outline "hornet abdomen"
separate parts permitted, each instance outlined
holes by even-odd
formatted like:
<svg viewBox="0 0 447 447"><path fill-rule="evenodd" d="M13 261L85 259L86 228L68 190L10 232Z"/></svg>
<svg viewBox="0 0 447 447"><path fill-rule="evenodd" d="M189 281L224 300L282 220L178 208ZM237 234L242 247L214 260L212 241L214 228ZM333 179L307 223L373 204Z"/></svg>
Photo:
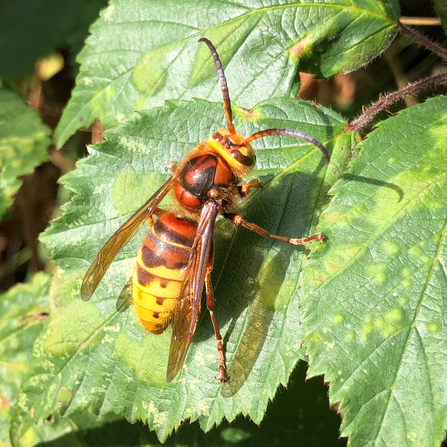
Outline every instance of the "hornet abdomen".
<svg viewBox="0 0 447 447"><path fill-rule="evenodd" d="M177 216L170 212L163 212L155 222L149 217L149 233L138 254L136 266L133 277L133 299L137 315L146 329L154 333L162 333L169 324L173 316L174 309L181 294L185 271L187 267L197 226L195 222L189 219Z"/></svg>

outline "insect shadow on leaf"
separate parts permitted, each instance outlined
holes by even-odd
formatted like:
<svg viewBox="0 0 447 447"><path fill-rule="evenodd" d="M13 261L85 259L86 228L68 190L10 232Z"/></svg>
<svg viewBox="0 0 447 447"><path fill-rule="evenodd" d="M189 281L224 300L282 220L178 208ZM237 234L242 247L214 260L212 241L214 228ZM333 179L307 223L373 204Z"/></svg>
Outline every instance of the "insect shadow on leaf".
<svg viewBox="0 0 447 447"><path fill-rule="evenodd" d="M227 397L234 395L245 383L262 353L268 337L279 339L291 298L298 288L300 261L293 267L294 273L289 271L292 255L297 252L305 253L308 247L290 245L264 238L243 229L238 229L230 240L221 241L217 231L216 248L216 285L217 317L222 325L231 320L225 332L223 342L225 350L235 331L239 331L243 313L247 312L245 328L239 337L235 352L228 359L228 381L222 384L222 396ZM319 181L316 175L297 171L282 177L281 184L266 188L244 207L243 214L248 220L256 221L272 232L278 231L284 234L308 234L312 223L313 210L310 204L311 191L318 189ZM277 253L267 260L269 249ZM267 369L260 365L256 374ZM208 328L206 332L211 338L212 328ZM286 276L289 283L283 288ZM293 306L299 306L293 301ZM269 351L277 349L270 347Z"/></svg>
<svg viewBox="0 0 447 447"><path fill-rule="evenodd" d="M359 182L387 188L394 190L398 194L399 198L398 203L402 200L404 196L403 190L398 186L394 184L387 182L361 176L354 175L350 174L342 174L341 178L346 180Z"/></svg>
<svg viewBox="0 0 447 447"><path fill-rule="evenodd" d="M116 311L119 312L123 312L125 311L131 306L132 302L132 291L133 281L132 276L127 283L125 285L121 291L119 296L116 302Z"/></svg>

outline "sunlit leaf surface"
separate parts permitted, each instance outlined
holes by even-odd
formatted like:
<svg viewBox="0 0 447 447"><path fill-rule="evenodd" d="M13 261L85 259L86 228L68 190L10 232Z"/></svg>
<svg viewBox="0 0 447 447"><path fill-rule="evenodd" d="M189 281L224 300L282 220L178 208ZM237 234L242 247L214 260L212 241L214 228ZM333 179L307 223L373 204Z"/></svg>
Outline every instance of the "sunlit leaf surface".
<svg viewBox="0 0 447 447"><path fill-rule="evenodd" d="M220 92L211 55L206 45L197 42L202 36L210 39L216 46L227 74L232 99L241 106L249 108L261 100L293 95L298 89L298 71L309 71L325 77L355 69L365 64L382 52L391 43L396 31L395 25L399 15L398 0L337 0L298 2L291 0L243 0L236 2L225 0L210 0L206 2L178 1L171 7L163 0L114 0L91 29L91 34L79 58L81 69L72 98L56 131L56 142L60 147L79 127L87 127L97 118L107 125L115 124L136 111L162 105L166 99L189 99L193 97L214 100L220 99Z"/></svg>
<svg viewBox="0 0 447 447"><path fill-rule="evenodd" d="M239 416L232 424L226 422L204 434L198 423L184 424L161 445L154 432L149 432L142 423L131 424L124 419L112 415L98 420L93 414L87 412L77 413L63 417L56 414L51 420L31 426L16 446L21 447L43 446L48 447L126 447L138 446L155 447L232 447L236 446L253 447L266 447L274 445L292 445L297 440L309 447L342 447L347 444L344 439L337 439L340 417L331 411L327 404L327 388L318 380L304 381L306 364L302 363L291 376L288 390L282 389L267 410L265 418L260 427L248 419Z"/></svg>
<svg viewBox="0 0 447 447"><path fill-rule="evenodd" d="M322 214L319 229L327 235L327 242L306 266L304 279L306 348L311 366L310 375L323 374L330 385L330 398L333 403L340 403L339 411L344 415L342 434L350 437L350 446L378 445L395 446L439 446L444 437L447 424L447 253L446 235L447 227L447 98L439 97L405 111L383 123L361 144L359 157L352 163L352 167L332 189L333 199L328 209Z"/></svg>
<svg viewBox="0 0 447 447"><path fill-rule="evenodd" d="M30 284L23 284L17 285L4 294L0 295L0 446L10 446L9 430L12 414L17 403L21 381L28 369L34 341L42 329L44 322L48 315L49 307L48 295L50 283L49 275L42 273L35 276Z"/></svg>

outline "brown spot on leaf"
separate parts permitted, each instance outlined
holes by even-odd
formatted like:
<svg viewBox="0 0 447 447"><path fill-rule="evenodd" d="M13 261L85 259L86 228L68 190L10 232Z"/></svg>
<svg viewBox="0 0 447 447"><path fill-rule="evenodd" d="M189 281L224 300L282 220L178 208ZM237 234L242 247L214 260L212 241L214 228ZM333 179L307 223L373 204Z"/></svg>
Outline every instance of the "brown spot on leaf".
<svg viewBox="0 0 447 447"><path fill-rule="evenodd" d="M34 321L44 321L48 318L49 314L48 312L44 312L38 313L34 312L30 312L26 314L19 320L20 325L21 324L28 324L33 322Z"/></svg>
<svg viewBox="0 0 447 447"><path fill-rule="evenodd" d="M335 403L331 405L330 406L331 410L337 413L339 412L340 403L338 402L336 403Z"/></svg>
<svg viewBox="0 0 447 447"><path fill-rule="evenodd" d="M0 408L5 411L9 409L10 404L10 400L4 395L2 394L0 398L1 398Z"/></svg>
<svg viewBox="0 0 447 447"><path fill-rule="evenodd" d="M71 400L72 394L70 390L65 386L62 386L58 391L56 398L56 402L58 406L68 406Z"/></svg>
<svg viewBox="0 0 447 447"><path fill-rule="evenodd" d="M239 108L238 111L238 112L244 119L253 120L257 120L261 118L261 114L256 110L252 109Z"/></svg>
<svg viewBox="0 0 447 447"><path fill-rule="evenodd" d="M293 45L289 50L290 55L295 58L299 58L303 50L307 50L309 48L307 48L309 44L309 38L308 36Z"/></svg>

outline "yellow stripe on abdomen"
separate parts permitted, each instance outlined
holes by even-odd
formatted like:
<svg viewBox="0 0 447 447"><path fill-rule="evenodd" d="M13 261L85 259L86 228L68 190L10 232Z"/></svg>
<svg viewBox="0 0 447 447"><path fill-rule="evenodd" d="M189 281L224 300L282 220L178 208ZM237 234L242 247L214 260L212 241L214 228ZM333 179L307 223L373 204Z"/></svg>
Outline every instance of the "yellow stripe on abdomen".
<svg viewBox="0 0 447 447"><path fill-rule="evenodd" d="M145 265L142 259L142 250L140 250L137 258L137 262L144 270L152 275L157 276L161 278L179 280L180 278L180 269L176 268L172 269L162 265L152 266L149 267Z"/></svg>
<svg viewBox="0 0 447 447"><path fill-rule="evenodd" d="M182 282L183 270L177 262L176 268L169 268L161 265L148 267L143 261L142 254L143 247L138 254L137 263L133 277L133 299L137 315L146 329L154 333L160 333L164 331L172 319L174 310L182 291ZM189 251L185 247L186 254L189 255ZM145 260L149 255L146 251Z"/></svg>
<svg viewBox="0 0 447 447"><path fill-rule="evenodd" d="M134 284L137 283L138 288L144 293L164 298L174 298L176 299L180 296L182 284L180 280L169 279L161 277L154 275L150 275L151 279L150 282L143 284L138 280L137 268L134 275Z"/></svg>
<svg viewBox="0 0 447 447"><path fill-rule="evenodd" d="M142 323L148 330L154 333L162 333L172 319L178 301L181 297L184 273L189 261L196 230L196 222L178 216L170 212L163 212L155 223L149 218L149 226L150 230L137 256L137 264L133 277L133 298L136 312Z"/></svg>

